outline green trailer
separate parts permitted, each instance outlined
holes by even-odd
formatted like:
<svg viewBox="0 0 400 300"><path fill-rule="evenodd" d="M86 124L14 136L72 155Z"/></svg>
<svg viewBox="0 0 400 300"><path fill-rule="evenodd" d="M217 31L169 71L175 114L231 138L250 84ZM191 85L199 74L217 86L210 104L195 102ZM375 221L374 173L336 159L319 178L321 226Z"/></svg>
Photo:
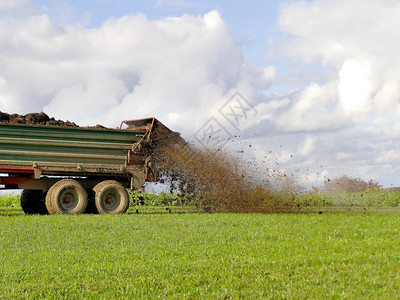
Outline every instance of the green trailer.
<svg viewBox="0 0 400 300"><path fill-rule="evenodd" d="M0 123L0 189L23 189L21 196L21 206L26 213L75 214L87 211L97 212L103 214L114 214L123 213L129 208L129 198L127 190L140 190L146 181L158 181L158 175L155 169L152 155L154 148L167 141L182 141L179 134L170 130L155 118L144 119L123 121L119 129L67 127Z"/></svg>

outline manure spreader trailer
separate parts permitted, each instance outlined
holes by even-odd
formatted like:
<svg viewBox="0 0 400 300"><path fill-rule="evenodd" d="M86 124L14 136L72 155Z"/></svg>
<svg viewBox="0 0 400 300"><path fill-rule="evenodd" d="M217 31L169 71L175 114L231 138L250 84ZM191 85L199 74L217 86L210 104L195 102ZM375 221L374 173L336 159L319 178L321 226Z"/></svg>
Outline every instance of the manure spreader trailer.
<svg viewBox="0 0 400 300"><path fill-rule="evenodd" d="M126 212L129 206L129 197L127 189L136 190L141 188L146 181L158 181L158 175L155 169L152 155L155 148L170 140L181 141L179 134L170 130L155 118L122 121L120 129L49 126L0 123L0 189L23 189L21 196L21 206L25 213L76 214L86 212L90 207L93 212L104 214L117 214Z"/></svg>

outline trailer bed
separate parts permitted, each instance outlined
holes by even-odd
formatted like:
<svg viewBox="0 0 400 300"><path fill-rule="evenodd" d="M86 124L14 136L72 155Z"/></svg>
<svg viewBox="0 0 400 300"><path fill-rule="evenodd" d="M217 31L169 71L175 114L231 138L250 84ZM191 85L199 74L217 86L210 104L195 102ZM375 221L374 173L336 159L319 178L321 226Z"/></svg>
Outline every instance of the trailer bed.
<svg viewBox="0 0 400 300"><path fill-rule="evenodd" d="M50 126L10 124L0 124L0 172L9 173L34 172L35 170L41 174L83 175L97 173L124 173L129 164L129 157L128 153L135 143L140 142L149 130L145 128L134 130L108 129Z"/></svg>

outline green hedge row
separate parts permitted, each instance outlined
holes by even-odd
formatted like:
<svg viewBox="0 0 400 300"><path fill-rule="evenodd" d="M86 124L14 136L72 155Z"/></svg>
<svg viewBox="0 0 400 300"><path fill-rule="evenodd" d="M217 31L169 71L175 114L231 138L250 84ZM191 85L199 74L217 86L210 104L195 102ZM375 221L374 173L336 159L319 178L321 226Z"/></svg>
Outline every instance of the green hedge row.
<svg viewBox="0 0 400 300"><path fill-rule="evenodd" d="M0 207L8 207L15 208L20 207L20 195L18 194L3 194L5 195L0 195Z"/></svg>
<svg viewBox="0 0 400 300"><path fill-rule="evenodd" d="M358 206L381 207L396 207L400 206L400 192L388 192L379 190L377 191L370 191L351 193L328 194L324 193L312 193L301 195L296 195L295 199L300 205L305 206L346 206L351 205Z"/></svg>
<svg viewBox="0 0 400 300"><path fill-rule="evenodd" d="M381 207L400 207L400 192L370 191L368 192L346 193L335 194L317 193L312 193L300 195L282 195L282 200L288 200L284 197L290 197L291 201L295 201L298 206L306 207L309 206L346 206L351 205L358 206ZM198 197L187 194L173 193L171 194L163 192L158 194L134 192L130 194L130 206L178 206L195 205L199 203ZM16 194L7 194L3 195L0 195L0 207L20 207L20 195Z"/></svg>
<svg viewBox="0 0 400 300"><path fill-rule="evenodd" d="M197 198L191 195L185 195L176 193L170 194L163 192L158 194L133 192L130 196L130 205L133 206L141 205L150 206L178 206L193 205L197 199ZM8 207L15 208L20 207L20 194L5 194L0 196L0 207Z"/></svg>

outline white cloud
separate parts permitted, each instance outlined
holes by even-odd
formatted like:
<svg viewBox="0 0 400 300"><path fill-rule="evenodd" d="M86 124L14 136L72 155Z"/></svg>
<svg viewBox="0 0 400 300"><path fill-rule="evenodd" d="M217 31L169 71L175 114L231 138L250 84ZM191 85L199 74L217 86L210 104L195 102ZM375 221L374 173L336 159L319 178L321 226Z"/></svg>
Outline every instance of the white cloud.
<svg viewBox="0 0 400 300"><path fill-rule="evenodd" d="M55 112L50 115L60 114L69 113L71 118L77 119L86 124L90 124L93 119L88 119L88 115L106 116L114 107L120 104L120 99L129 92L122 80L104 74L94 77L85 84L79 84L66 88L61 89L53 98L51 103L46 106L45 110ZM109 120L105 118L106 123L115 121L113 120Z"/></svg>
<svg viewBox="0 0 400 300"><path fill-rule="evenodd" d="M298 176L298 181L300 184L309 188L313 186L318 187L322 187L329 177L329 172L326 170L322 170L321 172L315 173L317 172L312 172L308 174L300 174L300 176Z"/></svg>
<svg viewBox="0 0 400 300"><path fill-rule="evenodd" d="M300 146L298 150L298 154L302 156L306 156L310 154L315 148L315 144L317 140L317 137L309 135L307 135L305 140L304 141Z"/></svg>
<svg viewBox="0 0 400 300"><path fill-rule="evenodd" d="M0 4L0 11L3 10L13 9L20 8L26 6L30 6L31 4L32 3L28 0L10 0L6 1L1 1Z"/></svg>
<svg viewBox="0 0 400 300"><path fill-rule="evenodd" d="M3 111L23 113L42 110L56 118L67 119L83 125L100 124L115 126L123 119L128 119L155 116L170 126L188 133L194 132L208 119L213 108L218 101L223 101L239 88L251 102L256 88L267 88L275 78L275 68L254 68L244 60L240 46L217 11L212 11L202 16L185 15L151 21L145 15L135 15L109 19L101 27L88 29L81 26L69 26L57 25L46 15L37 15L25 18L6 20L0 23L0 104Z"/></svg>
<svg viewBox="0 0 400 300"><path fill-rule="evenodd" d="M397 162L397 164L400 160L400 154L398 151L392 150L387 150L389 151L385 151L379 155L377 159L377 163L384 164L392 163Z"/></svg>
<svg viewBox="0 0 400 300"><path fill-rule="evenodd" d="M8 16L25 16L31 14L35 12L35 8L33 6L31 2L31 0L2 0L4 1L0 1L0 13L2 12L7 13Z"/></svg>
<svg viewBox="0 0 400 300"><path fill-rule="evenodd" d="M400 45L399 35L397 29L400 25L400 20L397 16L400 12L400 3L395 0L378 1L368 0L348 0L344 1L326 0L315 0L310 2L302 1L290 2L282 6L279 22L282 30L292 36L284 47L285 54L292 59L312 63L318 63L335 67L337 71L337 85L338 95L337 100L345 113L352 117L356 122L369 117L367 114L374 109L381 109L400 102L397 83L400 82L400 53L396 50Z"/></svg>
<svg viewBox="0 0 400 300"><path fill-rule="evenodd" d="M325 85L320 85L313 83L298 93L293 93L291 96L292 103L288 110L285 111L276 117L276 125L284 131L325 131L334 129L337 130L348 124L348 119L343 113L341 109L337 104L337 86L336 82L331 82Z"/></svg>
<svg viewBox="0 0 400 300"><path fill-rule="evenodd" d="M377 109L381 110L379 111L384 111L393 107L394 106L396 106L396 101L397 103L399 98L400 100L400 82L399 82L394 79L393 80L389 79L383 83L381 88L376 94L373 98L373 102L376 103Z"/></svg>
<svg viewBox="0 0 400 300"><path fill-rule="evenodd" d="M382 171L382 167L397 163L399 159L398 150L400 103L400 54L397 50L400 46L400 36L397 29L400 25L400 2L396 0L375 1L371 0L314 0L312 1L292 1L282 4L279 17L279 26L286 35L280 43L272 43L276 47L272 53L281 53L287 64L286 68L302 68L308 65L308 75L314 70L319 74L326 68L330 75L324 77L324 81L318 80L304 84L303 77L296 80L304 85L292 93L284 93L290 102L286 109L270 117L283 132L296 132L304 137L311 133L319 135L314 145L316 151L301 165L321 163L332 175L346 175L387 181L390 176L400 175L398 168L390 168L390 174ZM317 150L325 155L315 157ZM298 72L299 77L305 73ZM301 147L298 153L303 152Z"/></svg>
<svg viewBox="0 0 400 300"><path fill-rule="evenodd" d="M355 59L349 59L344 61L344 62L339 73L339 99L345 113L352 115L359 113L367 112L371 110L371 101L372 85L370 81L371 71L370 67L367 62L365 62Z"/></svg>

